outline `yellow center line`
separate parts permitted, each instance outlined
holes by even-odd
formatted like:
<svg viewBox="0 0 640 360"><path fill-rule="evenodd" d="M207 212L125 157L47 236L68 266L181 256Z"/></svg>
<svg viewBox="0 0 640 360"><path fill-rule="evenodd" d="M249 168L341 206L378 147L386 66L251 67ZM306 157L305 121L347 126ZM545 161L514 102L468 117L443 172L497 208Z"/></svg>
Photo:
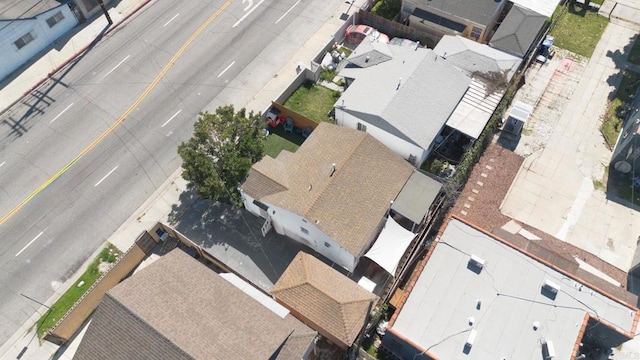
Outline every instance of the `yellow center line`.
<svg viewBox="0 0 640 360"><path fill-rule="evenodd" d="M89 145L67 164L63 167L54 175L41 185L9 212L0 219L0 225L5 222L22 208L32 199L56 180L84 156L94 148L131 114L131 113L150 93L188 47L210 23L218 17L234 0L228 0L203 23L198 28L187 40L174 55L155 78L131 105L127 110Z"/></svg>

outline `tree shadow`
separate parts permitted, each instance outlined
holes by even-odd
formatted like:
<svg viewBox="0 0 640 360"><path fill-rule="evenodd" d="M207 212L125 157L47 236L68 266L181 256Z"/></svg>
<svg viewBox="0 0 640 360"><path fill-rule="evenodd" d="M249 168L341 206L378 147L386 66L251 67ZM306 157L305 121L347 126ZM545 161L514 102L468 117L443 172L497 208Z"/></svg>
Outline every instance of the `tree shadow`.
<svg viewBox="0 0 640 360"><path fill-rule="evenodd" d="M169 224L196 244L223 263L266 291L275 283L299 251L313 252L311 249L271 230L264 237L261 232L261 228L265 220L254 215L242 208L235 208L230 205L200 198L193 190L189 189L181 193L178 204L174 204L168 218Z"/></svg>
<svg viewBox="0 0 640 360"><path fill-rule="evenodd" d="M80 61L97 45L107 32L111 26L107 24L96 37L82 53L65 64L61 70L54 74L48 74L48 78L28 94L23 97L15 104L1 115L0 124L8 126L10 131L5 138L10 139L15 139L20 137L30 130L32 126L31 122L36 116L44 114L47 108L56 101L50 94L57 86L70 87L63 80ZM4 83L4 87L8 83ZM26 106L26 110L22 108Z"/></svg>
<svg viewBox="0 0 640 360"><path fill-rule="evenodd" d="M607 78L607 83L614 88L608 95L609 102L604 121L609 127L617 132L612 134L617 136L629 123L633 111L628 111L640 105L640 99L636 99L640 85L640 66L627 62L628 57L638 36L637 34L630 37L628 43L620 50L608 51L606 56L612 59L618 71ZM607 172L606 199L636 210L640 210L640 187L634 186L634 177L633 172L626 174L616 170L614 164L610 163ZM624 150L626 142L621 142L618 136L618 140L613 149L611 162L615 161Z"/></svg>
<svg viewBox="0 0 640 360"><path fill-rule="evenodd" d="M580 4L577 4L575 1L571 0L568 6L568 11L573 14L576 15L584 17L586 15L587 9L584 5Z"/></svg>
<svg viewBox="0 0 640 360"><path fill-rule="evenodd" d="M606 56L612 59L618 72L608 77L606 81L609 85L615 87L608 96L609 100L613 100L618 93L620 82L621 82L625 71L630 70L640 70L640 68L633 64L629 64L627 61L629 55L633 47L633 45L638 35L634 35L629 38L628 43L624 46L622 50L618 49L614 51L608 50Z"/></svg>

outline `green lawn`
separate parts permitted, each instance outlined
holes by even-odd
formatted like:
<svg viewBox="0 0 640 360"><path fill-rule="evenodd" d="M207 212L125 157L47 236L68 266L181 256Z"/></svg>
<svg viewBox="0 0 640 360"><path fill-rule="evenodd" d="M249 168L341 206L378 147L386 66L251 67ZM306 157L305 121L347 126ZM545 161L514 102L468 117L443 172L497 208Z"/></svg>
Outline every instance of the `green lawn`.
<svg viewBox="0 0 640 360"><path fill-rule="evenodd" d="M282 150L286 150L292 152L296 151L305 139L301 135L294 133L285 133L282 126L270 129L270 133L265 140L264 144L265 148L265 154L275 159Z"/></svg>
<svg viewBox="0 0 640 360"><path fill-rule="evenodd" d="M607 112L600 130L609 148L613 149L616 142L624 121L627 114L621 111L620 107L626 103L631 103L633 96L640 85L640 74L630 71L624 71L623 77L613 100L609 102Z"/></svg>
<svg viewBox="0 0 640 360"><path fill-rule="evenodd" d="M328 116L340 94L340 93L308 81L301 86L287 99L283 105L317 122L332 122Z"/></svg>
<svg viewBox="0 0 640 360"><path fill-rule="evenodd" d="M551 31L551 35L555 37L554 45L580 55L587 57L591 56L608 22L607 18L598 16L596 11L587 11L582 8L580 4L570 5L558 20Z"/></svg>
<svg viewBox="0 0 640 360"><path fill-rule="evenodd" d="M632 48L629 54L627 61L634 64L639 65L640 65L640 36L637 36Z"/></svg>
<svg viewBox="0 0 640 360"><path fill-rule="evenodd" d="M400 12L402 4L402 0L380 0L375 4L371 10L371 14L372 13L385 18L389 20L394 20L398 13Z"/></svg>
<svg viewBox="0 0 640 360"><path fill-rule="evenodd" d="M108 244L93 261L84 273L50 308L36 323L38 336L41 338L47 330L53 327L61 317L65 315L67 312L75 303L95 282L101 275L98 267L101 261L104 262L114 263L122 254L113 244ZM80 287L77 285L84 280L84 284Z"/></svg>

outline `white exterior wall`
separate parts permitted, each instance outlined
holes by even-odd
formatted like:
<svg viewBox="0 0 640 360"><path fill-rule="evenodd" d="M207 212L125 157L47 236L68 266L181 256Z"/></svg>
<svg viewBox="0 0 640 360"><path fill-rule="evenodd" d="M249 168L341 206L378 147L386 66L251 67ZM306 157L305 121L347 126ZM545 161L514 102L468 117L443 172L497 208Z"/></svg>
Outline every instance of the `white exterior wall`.
<svg viewBox="0 0 640 360"><path fill-rule="evenodd" d="M0 54L2 54L2 60L0 63L0 79L3 79L40 52L65 33L79 23L67 4L63 4L59 6L30 19L8 20L0 20ZM30 32L34 40L19 49L18 49L14 42ZM59 11L65 17L51 28L47 23L47 19L53 16Z"/></svg>
<svg viewBox="0 0 640 360"><path fill-rule="evenodd" d="M333 239L324 233L312 223L300 216L287 210L278 207L271 204L265 203L269 207L268 216L271 220L273 229L277 233L288 237L311 248L351 272L355 269L357 262L356 257L343 248ZM260 208L253 204L254 199L243 192L241 192L245 208L257 216L265 218ZM304 234L303 228L309 233Z"/></svg>
<svg viewBox="0 0 640 360"><path fill-rule="evenodd" d="M335 116L337 125L347 127L358 130L358 123L363 123L366 127L366 132L371 135L390 149L399 155L403 158L408 160L411 154L416 157L416 162L414 165L420 166L426 159L429 153L429 149L424 149L419 146L391 134L369 123L363 121L354 116L343 111L337 107L335 109Z"/></svg>

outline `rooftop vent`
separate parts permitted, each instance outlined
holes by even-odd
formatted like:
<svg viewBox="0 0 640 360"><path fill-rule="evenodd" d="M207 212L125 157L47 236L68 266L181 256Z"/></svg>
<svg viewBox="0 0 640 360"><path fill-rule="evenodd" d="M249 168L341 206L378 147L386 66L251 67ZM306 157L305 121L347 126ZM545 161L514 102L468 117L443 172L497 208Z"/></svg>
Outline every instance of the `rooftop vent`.
<svg viewBox="0 0 640 360"><path fill-rule="evenodd" d="M330 177L332 177L336 171L337 170L335 162L334 164L333 162L332 167L330 174Z"/></svg>
<svg viewBox="0 0 640 360"><path fill-rule="evenodd" d="M465 347L470 348L473 346L475 339L477 335L477 330L473 329L472 328L469 332L469 334L465 344Z"/></svg>
<svg viewBox="0 0 640 360"><path fill-rule="evenodd" d="M545 281L542 287L545 290L553 294L553 295L557 295L557 294L560 290L560 285L559 285L555 283L550 280L545 280Z"/></svg>
<svg viewBox="0 0 640 360"><path fill-rule="evenodd" d="M543 357L546 360L550 360L554 359L556 355L554 347L552 341L548 340L546 340L542 343L542 347Z"/></svg>
<svg viewBox="0 0 640 360"><path fill-rule="evenodd" d="M472 254L469 260L469 264L470 264L477 268L481 270L484 266L485 264L485 260L476 255Z"/></svg>

